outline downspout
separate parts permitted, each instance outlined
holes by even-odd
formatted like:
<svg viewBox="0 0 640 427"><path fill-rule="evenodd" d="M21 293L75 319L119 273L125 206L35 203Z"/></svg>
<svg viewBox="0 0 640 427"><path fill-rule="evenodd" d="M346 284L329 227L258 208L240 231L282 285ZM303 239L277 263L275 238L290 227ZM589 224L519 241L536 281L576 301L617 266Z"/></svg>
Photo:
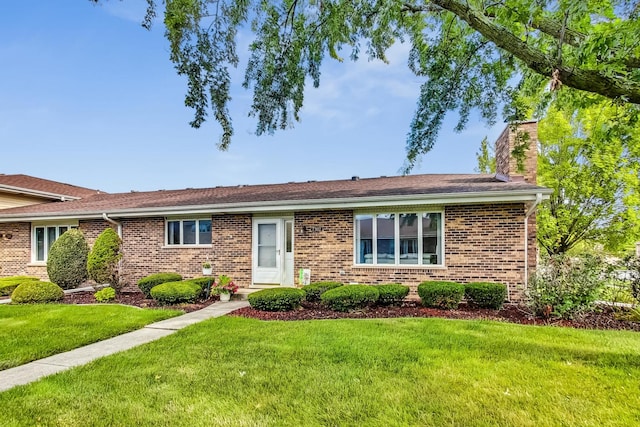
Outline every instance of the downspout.
<svg viewBox="0 0 640 427"><path fill-rule="evenodd" d="M535 201L525 214L524 223L524 270L525 274L524 281L524 288L528 290L528 219L535 210L542 200L542 193L537 193Z"/></svg>
<svg viewBox="0 0 640 427"><path fill-rule="evenodd" d="M117 232L118 236L122 239L122 224L108 217L107 213L103 213L102 218L106 221L117 226Z"/></svg>

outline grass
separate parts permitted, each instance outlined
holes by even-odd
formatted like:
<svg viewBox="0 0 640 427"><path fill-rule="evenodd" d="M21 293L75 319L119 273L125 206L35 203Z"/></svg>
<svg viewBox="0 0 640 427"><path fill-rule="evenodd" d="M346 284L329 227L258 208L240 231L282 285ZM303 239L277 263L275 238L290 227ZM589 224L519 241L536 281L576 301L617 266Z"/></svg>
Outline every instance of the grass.
<svg viewBox="0 0 640 427"><path fill-rule="evenodd" d="M400 319L270 322L224 316L195 325L166 338L0 394L0 426L56 425L75 426L364 426L557 426L627 426L640 424L640 334L629 332L579 330L488 322L435 319Z"/></svg>
<svg viewBox="0 0 640 427"><path fill-rule="evenodd" d="M177 315L182 312L169 310L149 310L117 305L77 305L50 304L46 305L0 305L0 370L9 368L98 341L140 328L145 325Z"/></svg>

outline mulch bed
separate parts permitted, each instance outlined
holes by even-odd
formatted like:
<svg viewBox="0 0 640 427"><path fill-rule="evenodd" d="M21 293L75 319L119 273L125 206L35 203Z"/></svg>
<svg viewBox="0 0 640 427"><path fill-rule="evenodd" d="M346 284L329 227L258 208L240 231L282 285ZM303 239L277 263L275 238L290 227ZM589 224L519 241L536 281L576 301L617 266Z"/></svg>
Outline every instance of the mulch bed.
<svg viewBox="0 0 640 427"><path fill-rule="evenodd" d="M406 301L401 306L393 307L371 307L366 309L344 313L330 310L318 303L303 302L301 307L295 310L287 312L266 312L247 307L233 311L230 316L253 318L261 320L279 320L283 321L337 319L394 318L403 317L426 318L430 317L471 320L494 320L529 325L547 325L585 329L622 330L640 331L640 322L634 322L615 319L616 312L613 308L607 307L602 308L596 312L590 313L571 320L545 319L533 316L524 306L506 305L500 310L480 309L462 303L457 310L445 310L422 307L417 301ZM134 306L142 308L165 308L182 310L186 312L197 311L218 301L218 296L213 296L208 300L190 304L182 304L170 306L162 306L152 299L146 299L140 291L126 290L116 297L115 303ZM72 304L97 304L92 292L79 292L71 294L66 294L63 303Z"/></svg>
<svg viewBox="0 0 640 427"><path fill-rule="evenodd" d="M157 308L182 310L186 312L196 311L206 307L218 301L219 297L213 296L208 300L190 304L168 305L159 305L154 299L146 299L142 293L138 291L125 291L120 293L112 303L127 305L143 308ZM97 304L93 292L76 292L78 293L66 294L63 303L70 304Z"/></svg>
<svg viewBox="0 0 640 427"><path fill-rule="evenodd" d="M330 310L317 303L304 303L299 309L287 312L264 312L249 307L238 309L228 315L233 316L239 316L264 320L281 320L285 321L298 320L334 319L350 318L352 319L379 318L418 317L424 318L433 317L453 319L478 320L491 320L530 325L549 325L587 329L627 330L640 331L640 322L631 322L616 319L614 311L607 308L603 309L598 312L588 314L572 320L555 320L538 318L534 316L525 308L509 304L500 310L480 309L461 304L458 310L445 310L422 307L418 302L404 302L400 307L373 307L357 311L343 313Z"/></svg>

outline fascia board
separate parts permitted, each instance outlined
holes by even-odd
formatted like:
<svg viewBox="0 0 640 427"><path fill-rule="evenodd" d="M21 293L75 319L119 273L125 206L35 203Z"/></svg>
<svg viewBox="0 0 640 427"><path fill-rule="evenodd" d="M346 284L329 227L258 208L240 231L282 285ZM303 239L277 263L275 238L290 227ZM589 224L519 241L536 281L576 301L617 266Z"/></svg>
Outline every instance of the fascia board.
<svg viewBox="0 0 640 427"><path fill-rule="evenodd" d="M442 193L417 196L413 195L336 199L315 199L284 202L276 201L245 203L216 204L187 206L158 207L134 209L115 209L104 211L69 213L65 212L27 215L13 214L3 216L0 212L0 223L23 221L29 221L56 220L68 218L87 219L99 219L105 213L114 218L134 218L158 216L172 216L235 213L259 213L281 211L302 211L332 209L349 209L375 207L390 207L404 205L442 205L492 203L508 203L536 201L536 194L542 194L542 199L548 199L553 190L543 188L533 190L520 190L508 192Z"/></svg>
<svg viewBox="0 0 640 427"><path fill-rule="evenodd" d="M3 191L14 194L21 194L25 195L51 199L58 200L74 200L81 199L78 197L47 192L46 192L18 187L2 184L0 184L0 190Z"/></svg>

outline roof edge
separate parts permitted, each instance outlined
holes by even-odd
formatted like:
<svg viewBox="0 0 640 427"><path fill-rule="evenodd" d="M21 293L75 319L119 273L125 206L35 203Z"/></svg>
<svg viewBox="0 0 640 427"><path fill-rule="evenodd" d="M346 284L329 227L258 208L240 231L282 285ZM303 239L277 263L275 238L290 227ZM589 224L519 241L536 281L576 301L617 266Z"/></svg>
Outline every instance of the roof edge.
<svg viewBox="0 0 640 427"><path fill-rule="evenodd" d="M105 213L116 218L135 218L157 216L172 216L211 213L258 213L282 211L303 211L329 209L392 207L402 205L444 205L490 203L506 203L535 201L538 194L542 194L542 199L548 199L553 190L546 188L538 187L533 189L504 191L458 193L442 193L432 194L352 198L312 199L285 202L277 201L180 206L160 207L114 210L106 210L69 213L65 212L34 214L14 214L0 215L0 223L54 220L70 218L79 219L100 219Z"/></svg>
<svg viewBox="0 0 640 427"><path fill-rule="evenodd" d="M77 200L81 198L81 197L62 194L53 193L13 186L4 184L0 184L0 189L11 193L18 194L22 194L44 198L63 201L68 200Z"/></svg>

